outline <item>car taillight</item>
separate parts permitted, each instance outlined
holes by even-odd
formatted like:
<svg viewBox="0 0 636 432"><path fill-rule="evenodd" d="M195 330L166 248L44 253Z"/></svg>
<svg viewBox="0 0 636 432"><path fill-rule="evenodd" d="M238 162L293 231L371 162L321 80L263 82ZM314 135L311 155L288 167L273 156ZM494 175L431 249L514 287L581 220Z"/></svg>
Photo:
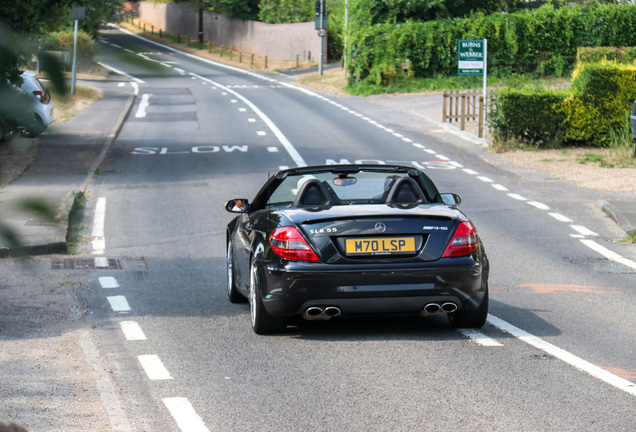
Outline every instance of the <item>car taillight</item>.
<svg viewBox="0 0 636 432"><path fill-rule="evenodd" d="M315 261L319 261L318 257L300 233L295 227L281 227L272 232L270 236L270 243L275 253L281 257L294 260Z"/></svg>
<svg viewBox="0 0 636 432"><path fill-rule="evenodd" d="M451 241L445 251L442 257L452 257L466 255L474 253L477 249L479 245L476 230L472 224L468 222L461 222L455 232Z"/></svg>
<svg viewBox="0 0 636 432"><path fill-rule="evenodd" d="M38 100L42 103L44 104L48 103L50 99L50 95L48 90L46 91L33 91L33 93Z"/></svg>

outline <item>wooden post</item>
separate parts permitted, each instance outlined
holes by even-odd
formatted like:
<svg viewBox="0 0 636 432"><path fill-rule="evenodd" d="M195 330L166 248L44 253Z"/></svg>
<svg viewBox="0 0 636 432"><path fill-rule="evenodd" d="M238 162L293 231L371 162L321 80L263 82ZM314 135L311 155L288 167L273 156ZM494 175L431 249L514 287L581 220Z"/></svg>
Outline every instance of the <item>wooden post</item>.
<svg viewBox="0 0 636 432"><path fill-rule="evenodd" d="M446 91L447 90L444 90L443 95L443 113L442 122L446 122L447 118L447 108L448 95Z"/></svg>
<svg viewBox="0 0 636 432"><path fill-rule="evenodd" d="M239 52L239 63L242 63L242 52Z"/></svg>
<svg viewBox="0 0 636 432"><path fill-rule="evenodd" d="M299 63L299 56L297 53L296 58L296 67L298 68L300 66Z"/></svg>
<svg viewBox="0 0 636 432"><path fill-rule="evenodd" d="M251 53L251 57L250 68L253 68L254 62L254 55L255 54Z"/></svg>
<svg viewBox="0 0 636 432"><path fill-rule="evenodd" d="M265 58L265 62L264 67L266 70L268 67L268 57L266 54Z"/></svg>
<svg viewBox="0 0 636 432"><path fill-rule="evenodd" d="M208 52L211 53L212 51L212 44L210 40L208 43Z"/></svg>
<svg viewBox="0 0 636 432"><path fill-rule="evenodd" d="M223 57L224 52L224 48L221 44L220 49L220 57Z"/></svg>
<svg viewBox="0 0 636 432"><path fill-rule="evenodd" d="M461 98L462 99L461 106L460 129L463 131L465 130L466 110L466 95L462 93Z"/></svg>
<svg viewBox="0 0 636 432"><path fill-rule="evenodd" d="M478 136L483 139L484 133L484 116L483 105L484 101L483 96L480 96L479 101L479 117Z"/></svg>
<svg viewBox="0 0 636 432"><path fill-rule="evenodd" d="M162 38L162 30L163 29L159 28L159 38Z"/></svg>
<svg viewBox="0 0 636 432"><path fill-rule="evenodd" d="M151 35L154 35L154 25L151 25Z"/></svg>

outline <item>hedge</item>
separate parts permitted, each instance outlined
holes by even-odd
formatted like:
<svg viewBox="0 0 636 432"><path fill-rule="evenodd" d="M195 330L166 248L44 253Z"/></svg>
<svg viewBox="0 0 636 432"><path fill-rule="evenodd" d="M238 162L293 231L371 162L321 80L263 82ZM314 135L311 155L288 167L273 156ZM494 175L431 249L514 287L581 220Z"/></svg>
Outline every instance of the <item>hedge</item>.
<svg viewBox="0 0 636 432"><path fill-rule="evenodd" d="M415 77L428 77L457 75L457 44L460 39L488 39L488 73L502 76L513 73L563 76L575 67L578 47L617 46L636 46L636 6L591 3L583 5L557 8L547 4L538 9L528 10L510 14L476 14L470 18L459 18L420 22L411 21L397 24L362 25L352 18L348 31L349 50L348 54L351 83L366 80L376 84L388 84L404 76L406 72L399 66L408 59L411 67L406 73ZM365 11L355 10L357 4L355 0L350 5L353 16L363 16Z"/></svg>
<svg viewBox="0 0 636 432"><path fill-rule="evenodd" d="M636 97L636 65L621 65L611 62L605 61L597 64L581 64L574 70L571 89L557 91L534 88L501 90L496 93L494 107L490 115L490 126L496 139L503 140L515 139L530 144L540 146L556 141L599 146L608 145L612 132L623 128L630 108Z"/></svg>
<svg viewBox="0 0 636 432"><path fill-rule="evenodd" d="M523 89L511 89L501 90L496 93L494 108L489 114L490 125L495 139L506 141L512 139L528 144L540 146L555 142L562 142L564 134L565 113L555 111L555 106L562 102L569 94L569 90L550 90L534 87L528 87Z"/></svg>
<svg viewBox="0 0 636 432"><path fill-rule="evenodd" d="M563 101L556 107L555 112L566 115L566 119L564 123L566 140L573 140L584 141L589 144L602 146L608 144L611 131L615 131L623 127L628 113L632 104L636 98L636 65L621 65L605 61L598 64L580 64L573 73L572 86L572 94Z"/></svg>
<svg viewBox="0 0 636 432"><path fill-rule="evenodd" d="M577 50L577 64L588 63L600 63L604 60L613 61L622 64L633 64L636 60L636 47L582 47Z"/></svg>

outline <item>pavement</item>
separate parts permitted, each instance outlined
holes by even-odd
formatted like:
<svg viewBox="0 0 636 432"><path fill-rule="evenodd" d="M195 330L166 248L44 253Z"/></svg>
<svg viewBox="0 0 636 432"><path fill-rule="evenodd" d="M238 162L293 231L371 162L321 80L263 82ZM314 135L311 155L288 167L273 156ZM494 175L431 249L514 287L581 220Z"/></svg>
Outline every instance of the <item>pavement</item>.
<svg viewBox="0 0 636 432"><path fill-rule="evenodd" d="M134 96L130 87L128 92L119 89L116 84L112 83L94 83L103 90L103 96L64 124L52 123L42 135L33 139L18 137L12 143L0 142L0 146L29 147L34 149L29 160L25 162L19 150L6 152L1 157L10 159L2 161L4 169L11 167L13 156L16 164L23 164L24 171L14 173L18 176L0 189L0 231L4 227L17 234L19 243L23 246L22 250L16 249L13 242L0 235L0 258L25 253L30 255L56 254L69 252L70 222L73 208L81 205L94 175L106 158L134 102ZM32 202L45 203L54 216L24 209Z"/></svg>
<svg viewBox="0 0 636 432"><path fill-rule="evenodd" d="M96 171L104 161L120 130L134 102L134 94L120 90L112 83L101 83L103 98L95 102L64 125L53 123L37 140L37 152L22 174L0 189L0 223L13 229L29 255L68 253L70 245L67 239L70 233L71 208L81 203ZM621 200L599 201L601 208L629 235L636 236L636 197ZM425 107L425 113L441 124L441 95L410 95L406 98L418 98L417 105ZM33 199L46 202L55 212L54 220L39 218L31 212L24 211L24 203ZM15 249L4 237L0 239L0 258L17 254ZM476 136L455 129L454 133L465 134L467 139L476 141ZM444 128L452 128L447 123ZM15 140L28 140L20 137Z"/></svg>

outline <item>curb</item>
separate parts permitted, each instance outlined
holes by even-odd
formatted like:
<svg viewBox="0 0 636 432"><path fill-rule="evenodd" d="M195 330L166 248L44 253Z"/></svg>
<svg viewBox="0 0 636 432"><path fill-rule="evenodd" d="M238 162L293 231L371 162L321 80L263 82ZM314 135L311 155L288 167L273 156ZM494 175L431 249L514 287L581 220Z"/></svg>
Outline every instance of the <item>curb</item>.
<svg viewBox="0 0 636 432"><path fill-rule="evenodd" d="M136 99L136 94L130 95L125 108L120 115L115 125L108 136L109 138L102 148L96 160L90 167L87 176L80 186L79 192L69 191L62 201L63 210L61 220L66 220L67 225L66 230L66 235L64 241L36 244L23 245L20 247L4 247L0 248L0 258L6 258L10 256L30 256L56 254L62 254L67 253L69 236L72 235L72 231L75 219L74 215L83 209L83 202L85 199L86 191L91 183L97 169L103 164L106 157L109 153L114 143L117 139L123 127L124 122L129 115Z"/></svg>
<svg viewBox="0 0 636 432"><path fill-rule="evenodd" d="M603 200L599 200L598 202L601 207L602 211L606 213L612 220L618 224L620 228L624 230L628 235L632 236L636 236L636 227L632 226L630 222L626 216L615 207Z"/></svg>
<svg viewBox="0 0 636 432"><path fill-rule="evenodd" d="M110 152L122 129L125 121L129 115L136 99L136 94L132 93L129 97L125 108L120 115L109 136L110 138L103 146L95 162L90 167L87 176L81 185L77 193L69 192L73 197L73 201L66 217L67 223L66 235L64 245L64 252L67 251L68 240L72 234L73 229L77 220L82 220L76 216L83 211L84 205L86 198L86 191L92 182L96 172L102 165L106 157Z"/></svg>

